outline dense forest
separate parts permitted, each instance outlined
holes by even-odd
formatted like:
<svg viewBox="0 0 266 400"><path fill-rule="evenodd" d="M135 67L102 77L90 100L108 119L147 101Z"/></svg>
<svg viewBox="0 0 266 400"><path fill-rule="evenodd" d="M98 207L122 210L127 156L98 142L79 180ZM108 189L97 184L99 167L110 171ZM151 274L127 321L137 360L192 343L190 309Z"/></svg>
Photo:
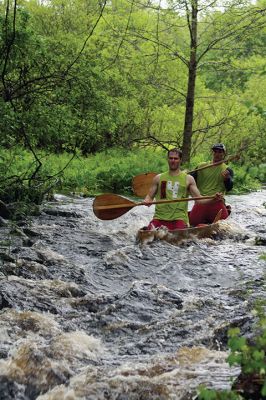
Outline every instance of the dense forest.
<svg viewBox="0 0 266 400"><path fill-rule="evenodd" d="M212 143L223 141L231 154L241 152L241 165L255 166L265 179L266 143L266 66L265 59L266 37L266 1L223 1L221 6L219 1L193 0L145 1L46 0L6 0L0 2L1 46L1 100L0 114L1 145L0 162L1 178L0 189L4 200L9 192L18 193L20 187L34 187L53 186L56 172L50 172L46 154L69 154L64 170L75 157L89 157L99 153L119 148L134 152L144 147L147 153L159 148L179 147L183 149L184 162L188 164L199 154L207 154ZM18 157L29 161L18 165ZM22 156L24 150L31 156Z"/></svg>

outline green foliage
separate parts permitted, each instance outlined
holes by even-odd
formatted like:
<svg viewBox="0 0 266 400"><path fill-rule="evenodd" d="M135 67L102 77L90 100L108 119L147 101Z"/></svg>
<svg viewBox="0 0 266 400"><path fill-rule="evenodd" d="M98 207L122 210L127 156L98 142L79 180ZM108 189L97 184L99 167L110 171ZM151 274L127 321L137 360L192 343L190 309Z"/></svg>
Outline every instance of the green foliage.
<svg viewBox="0 0 266 400"><path fill-rule="evenodd" d="M137 149L130 151L122 149L110 149L85 158L81 156L75 158L67 169L63 173L60 188L67 191L82 192L86 195L94 195L103 192L111 192L132 194L131 185L132 178L137 175L151 170L156 172L168 169L165 154L158 150L158 156L154 158L154 151L142 150ZM60 165L63 165L67 158L66 154L59 157L49 156L49 165L55 170L59 167L58 162L60 159Z"/></svg>
<svg viewBox="0 0 266 400"><path fill-rule="evenodd" d="M8 202L25 200L39 204L45 195L52 190L68 192L77 192L92 196L104 192L124 193L132 195L131 182L134 176L148 172L160 173L168 169L165 150L151 148L127 150L121 148L111 149L86 157L78 154L74 157L66 152L61 154L50 154L41 150L36 154L42 164L35 177L34 173L36 166L36 161L31 153L18 147L14 147L9 150L0 151L0 171L1 175L0 188L0 199ZM232 165L235 172L235 180L234 193L241 193L258 189L260 183L250 176L248 172L248 166L242 167ZM201 156L197 156L192 162L193 167L205 159ZM35 179L30 179L33 174Z"/></svg>
<svg viewBox="0 0 266 400"><path fill-rule="evenodd" d="M199 389L199 394L198 396L199 400L238 400L243 399L240 395L234 392L225 390L221 391L211 390L213 389L207 389L203 387Z"/></svg>
<svg viewBox="0 0 266 400"><path fill-rule="evenodd" d="M261 182L264 182L264 175L260 175L253 173L252 175L253 168L255 167L249 167L248 165L242 166L238 166L240 165L233 164L232 167L234 171L234 187L232 191L229 193L236 194L245 193L250 191L254 191L260 189L261 187ZM262 177L262 180L260 181L259 177Z"/></svg>
<svg viewBox="0 0 266 400"><path fill-rule="evenodd" d="M249 175L253 178L257 179L261 182L266 182L266 164L260 164L256 166L253 166L249 167L247 171L248 171Z"/></svg>
<svg viewBox="0 0 266 400"><path fill-rule="evenodd" d="M248 344L246 338L240 336L240 331L236 329L229 331L229 346L231 350L231 353L228 358L229 365L240 365L243 373L247 375L252 375L257 376L257 380L261 383L262 388L261 391L262 395L266 395L266 360L265 356L266 348L266 316L260 317L259 326L260 334L253 338L251 344Z"/></svg>
<svg viewBox="0 0 266 400"><path fill-rule="evenodd" d="M231 328L228 333L229 336L228 345L230 349L230 354L227 360L230 366L236 365L241 367L241 373L243 378L249 380L251 384L253 379L258 386L262 397L266 396L266 317L263 308L258 308L257 311L259 318L258 326L254 327L257 334L249 341L244 337L240 335L240 328ZM211 390L201 387L199 397L200 400L240 399L242 399L238 390L222 391Z"/></svg>
<svg viewBox="0 0 266 400"><path fill-rule="evenodd" d="M104 17L98 20L101 6L99 2L80 0L73 2L63 0L60 4L56 1L44 2L21 2L15 11L11 2L0 4L1 11L0 26L3 34L0 38L2 78L1 84L0 117L1 145L8 147L14 143L45 149L52 152L70 151L76 147L86 155L121 145L126 148L132 148L134 141L143 140L182 145L187 77L187 67L182 60L189 57L189 30L185 29L186 21L180 12L162 8L160 17L152 10L136 4L132 7L123 0L105 6ZM228 141L232 150L237 150L243 139L250 137L251 128L259 153L249 154L259 163L265 163L262 153L265 136L264 116L265 104L262 94L265 90L264 57L265 29L258 29L251 25L257 34L234 38L239 46L226 46L226 52L208 52L198 71L196 92L195 115L193 124L192 155L205 150L214 141ZM229 25L236 26L236 17L242 19L237 6L226 12L218 12L210 6L199 21L199 33L203 35L198 51L205 51L209 41L224 33ZM244 9L247 17L249 11L248 7ZM217 63L223 67L216 69Z"/></svg>
<svg viewBox="0 0 266 400"><path fill-rule="evenodd" d="M41 204L44 197L58 181L57 177L53 178L51 174L53 171L52 167L48 174L46 169L42 167L38 169L38 164L32 153L20 147L15 147L15 146L8 150L0 150L0 173L1 177L0 182L0 200L1 200L7 203L22 203L18 208L24 208L23 203L28 204ZM56 168L57 172L60 171L60 163L58 163ZM40 160L44 159L44 155L40 155ZM48 178L47 174L52 177Z"/></svg>

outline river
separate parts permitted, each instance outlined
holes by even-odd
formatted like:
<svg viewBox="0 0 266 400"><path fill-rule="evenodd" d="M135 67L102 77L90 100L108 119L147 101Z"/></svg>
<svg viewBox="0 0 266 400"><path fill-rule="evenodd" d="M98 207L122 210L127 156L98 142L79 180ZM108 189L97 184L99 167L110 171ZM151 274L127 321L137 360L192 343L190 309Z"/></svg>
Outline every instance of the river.
<svg viewBox="0 0 266 400"><path fill-rule="evenodd" d="M238 196L231 195L226 198L232 207L232 213L228 220L221 222L222 237L214 239L189 240L178 246L162 241L142 245L136 242L136 232L150 220L154 209L143 206L135 207L124 215L112 221L100 221L92 212L92 199L56 195L55 200L44 204L40 215L15 225L2 223L0 229L0 254L1 258L0 285L0 400L182 400L195 398L199 385L220 389L229 389L233 378L239 373L239 369L228 367L227 331L230 326L238 326L243 334L250 335L252 324L256 319L254 309L256 302L265 298L265 260L259 257L265 252L266 234L266 189L257 192Z"/></svg>

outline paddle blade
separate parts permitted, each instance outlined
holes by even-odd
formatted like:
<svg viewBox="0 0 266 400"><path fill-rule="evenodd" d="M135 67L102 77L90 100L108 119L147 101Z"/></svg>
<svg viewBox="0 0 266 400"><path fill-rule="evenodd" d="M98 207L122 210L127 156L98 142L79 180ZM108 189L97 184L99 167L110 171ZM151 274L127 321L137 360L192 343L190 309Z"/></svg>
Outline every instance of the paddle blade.
<svg viewBox="0 0 266 400"><path fill-rule="evenodd" d="M132 188L135 195L139 197L145 197L149 191L150 188L154 177L158 174L152 172L150 173L146 173L135 176L132 180Z"/></svg>
<svg viewBox="0 0 266 400"><path fill-rule="evenodd" d="M121 216L127 212L136 205L135 203L121 196L113 194L103 194L96 197L93 202L93 212L99 219L104 220L112 220L117 218Z"/></svg>
<svg viewBox="0 0 266 400"><path fill-rule="evenodd" d="M217 214L213 222L213 223L217 223L221 218L222 214L222 209L220 209Z"/></svg>

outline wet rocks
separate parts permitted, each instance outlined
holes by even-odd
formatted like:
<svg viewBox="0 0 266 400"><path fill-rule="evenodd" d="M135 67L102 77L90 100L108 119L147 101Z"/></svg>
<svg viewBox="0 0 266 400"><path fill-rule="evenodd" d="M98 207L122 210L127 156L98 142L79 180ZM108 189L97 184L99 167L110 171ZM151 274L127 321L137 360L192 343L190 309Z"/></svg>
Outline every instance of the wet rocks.
<svg viewBox="0 0 266 400"><path fill-rule="evenodd" d="M0 200L0 216L5 219L11 218L10 217L10 212L7 206L4 202Z"/></svg>
<svg viewBox="0 0 266 400"><path fill-rule="evenodd" d="M5 308L12 308L12 305L10 300L9 300L7 295L5 294L7 293L1 293L0 291L0 310L1 310Z"/></svg>
<svg viewBox="0 0 266 400"><path fill-rule="evenodd" d="M213 342L212 348L218 350L226 350L228 347L228 333L229 329L238 327L239 328L240 328L242 333L246 335L249 335L252 324L252 318L248 316L242 316L222 324L222 325L215 329L212 335L212 344Z"/></svg>
<svg viewBox="0 0 266 400"><path fill-rule="evenodd" d="M45 214L53 216L57 216L67 218L72 218L70 217L77 218L81 218L82 216L82 215L78 213L73 211L69 211L53 208L45 208L42 210Z"/></svg>
<svg viewBox="0 0 266 400"><path fill-rule="evenodd" d="M0 385L1 389L0 396L0 400L15 400L13 399L20 400L30 400L34 398L32 397L28 397L25 392L25 386L23 386L13 381L13 379L6 376L0 376Z"/></svg>
<svg viewBox="0 0 266 400"><path fill-rule="evenodd" d="M6 221L1 215L0 218L0 227L4 227L8 226L8 221Z"/></svg>
<svg viewBox="0 0 266 400"><path fill-rule="evenodd" d="M266 237L257 236L255 239L255 244L261 246L266 246Z"/></svg>

